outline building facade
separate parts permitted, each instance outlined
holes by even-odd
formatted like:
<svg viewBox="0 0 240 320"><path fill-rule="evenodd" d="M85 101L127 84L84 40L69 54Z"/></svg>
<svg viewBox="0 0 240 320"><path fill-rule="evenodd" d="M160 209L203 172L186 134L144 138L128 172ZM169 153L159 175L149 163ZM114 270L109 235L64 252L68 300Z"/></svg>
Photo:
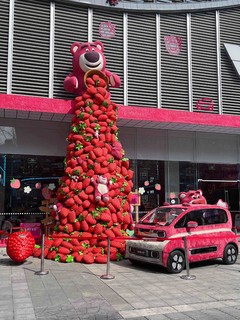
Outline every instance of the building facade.
<svg viewBox="0 0 240 320"><path fill-rule="evenodd" d="M90 1L10 0L1 0L0 45L0 138L1 212L37 212L41 195L36 189L36 183L51 183L61 177L66 149L66 141L72 117L72 101L74 97L63 89L64 78L72 71L70 47L73 42L102 41L108 69L118 74L122 81L122 87L111 90L112 100L119 105L119 136L135 174L134 189L142 192L142 212L166 201L177 201L177 194L184 190L202 188L209 202L213 203L219 198L227 200L232 211L239 212L240 102L240 80L238 64L231 55L232 51L240 58L240 1L164 2L141 2L121 1L114 7L103 1ZM12 178L20 180L22 186L17 189L11 187ZM24 188L30 186L32 192L26 193Z"/></svg>

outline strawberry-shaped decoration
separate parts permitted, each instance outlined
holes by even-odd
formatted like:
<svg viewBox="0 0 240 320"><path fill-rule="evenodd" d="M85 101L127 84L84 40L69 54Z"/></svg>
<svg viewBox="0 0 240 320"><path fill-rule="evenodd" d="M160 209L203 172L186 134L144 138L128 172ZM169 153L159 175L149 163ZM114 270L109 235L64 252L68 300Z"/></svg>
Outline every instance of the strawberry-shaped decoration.
<svg viewBox="0 0 240 320"><path fill-rule="evenodd" d="M42 194L45 199L48 200L51 198L52 191L47 187L43 187L42 190Z"/></svg>
<svg viewBox="0 0 240 320"><path fill-rule="evenodd" d="M82 262L87 264L96 263L107 263L108 237L111 237L110 254L110 260L118 260L123 257L125 250L125 242L123 238L128 236L127 229L132 229L132 220L130 204L132 196L131 192L132 186L133 171L129 169L129 159L124 156L125 153L118 138L118 128L116 124L117 118L117 105L110 98L109 86L111 82L111 75L105 71L91 70L86 72L84 76L85 88L81 96L75 97L75 112L69 134L67 139L69 143L67 147L64 176L60 180L59 187L57 191L57 202L51 213L55 223L54 231L46 240L44 255L46 258L62 262ZM35 249L34 255L39 257L39 250ZM89 50L85 53L88 57ZM81 63L85 62L84 58Z"/></svg>
<svg viewBox="0 0 240 320"><path fill-rule="evenodd" d="M24 262L28 257L32 255L34 249L35 243L34 237L33 236L30 232L24 231L18 231L20 232L15 232L9 235L9 237L7 243L7 253L12 260L16 262Z"/></svg>
<svg viewBox="0 0 240 320"><path fill-rule="evenodd" d="M42 185L40 182L37 182L35 185L36 190L37 189L41 189Z"/></svg>
<svg viewBox="0 0 240 320"><path fill-rule="evenodd" d="M17 189L21 187L20 186L21 184L19 179L12 178L14 179L10 180L10 185L13 189Z"/></svg>
<svg viewBox="0 0 240 320"><path fill-rule="evenodd" d="M159 191L161 190L161 185L157 183L156 185L155 183L155 189Z"/></svg>

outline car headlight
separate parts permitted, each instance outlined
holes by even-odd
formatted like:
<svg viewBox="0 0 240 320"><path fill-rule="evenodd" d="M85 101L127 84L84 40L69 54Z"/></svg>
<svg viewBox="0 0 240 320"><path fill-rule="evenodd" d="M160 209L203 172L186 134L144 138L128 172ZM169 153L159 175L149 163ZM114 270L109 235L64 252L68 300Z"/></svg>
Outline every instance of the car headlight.
<svg viewBox="0 0 240 320"><path fill-rule="evenodd" d="M158 231L157 234L159 238L166 238L166 234L165 231Z"/></svg>

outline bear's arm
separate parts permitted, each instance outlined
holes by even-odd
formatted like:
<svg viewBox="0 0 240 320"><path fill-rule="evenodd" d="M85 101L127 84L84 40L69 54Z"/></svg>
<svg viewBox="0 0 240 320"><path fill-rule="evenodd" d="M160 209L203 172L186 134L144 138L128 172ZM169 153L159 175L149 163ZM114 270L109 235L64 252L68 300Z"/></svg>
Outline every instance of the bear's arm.
<svg viewBox="0 0 240 320"><path fill-rule="evenodd" d="M66 91L71 92L75 92L75 91L78 87L78 80L76 76L75 77L72 73L70 74L65 78L64 83L64 87Z"/></svg>
<svg viewBox="0 0 240 320"><path fill-rule="evenodd" d="M109 71L110 70L105 69L104 71L106 75L109 79L109 81L112 87L120 87L121 85L121 81L120 77L116 74Z"/></svg>

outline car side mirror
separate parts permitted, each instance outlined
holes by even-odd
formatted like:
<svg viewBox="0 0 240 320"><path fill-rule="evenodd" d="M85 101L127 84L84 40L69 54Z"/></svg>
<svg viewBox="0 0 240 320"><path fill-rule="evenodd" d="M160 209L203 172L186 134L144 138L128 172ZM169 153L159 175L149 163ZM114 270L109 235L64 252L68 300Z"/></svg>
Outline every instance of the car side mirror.
<svg viewBox="0 0 240 320"><path fill-rule="evenodd" d="M194 229L198 227L198 223L195 221L188 221L187 226L187 227L189 230L190 231L192 229Z"/></svg>

